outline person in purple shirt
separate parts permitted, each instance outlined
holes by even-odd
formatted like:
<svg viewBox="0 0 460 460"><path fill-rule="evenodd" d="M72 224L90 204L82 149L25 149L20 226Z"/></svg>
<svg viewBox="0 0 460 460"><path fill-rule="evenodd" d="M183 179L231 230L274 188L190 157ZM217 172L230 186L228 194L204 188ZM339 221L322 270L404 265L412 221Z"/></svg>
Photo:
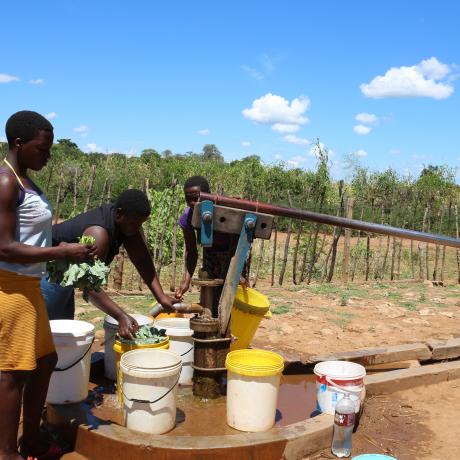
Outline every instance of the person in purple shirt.
<svg viewBox="0 0 460 460"><path fill-rule="evenodd" d="M183 232L185 244L185 271L181 285L176 290L175 295L179 300L189 290L192 277L195 271L198 259L197 241L199 241L199 230L195 230L192 224L193 209L200 196L200 192L210 193L210 188L207 179L201 176L192 176L184 183L184 191L187 207L179 220L179 224ZM209 248L203 248L203 260L202 267L199 271L198 276L201 279L225 279L228 271L231 259L235 253L239 238L239 235L230 234L218 232L214 232L213 239L213 246ZM222 287L216 288L212 313L214 317L218 317L218 302L222 291ZM246 286L248 285L247 276L247 264L245 264L240 283Z"/></svg>

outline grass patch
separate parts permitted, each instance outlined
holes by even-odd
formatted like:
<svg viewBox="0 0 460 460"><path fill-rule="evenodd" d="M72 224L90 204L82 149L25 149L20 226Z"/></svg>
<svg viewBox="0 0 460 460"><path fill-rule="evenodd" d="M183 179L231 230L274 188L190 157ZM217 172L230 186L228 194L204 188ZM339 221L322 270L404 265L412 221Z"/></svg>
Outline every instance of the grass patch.
<svg viewBox="0 0 460 460"><path fill-rule="evenodd" d="M399 299L401 297L401 293L397 291L390 291L386 293L386 296L391 299Z"/></svg>
<svg viewBox="0 0 460 460"><path fill-rule="evenodd" d="M289 313L291 310L292 309L288 306L284 305L281 305L271 309L272 314L279 315Z"/></svg>
<svg viewBox="0 0 460 460"><path fill-rule="evenodd" d="M376 289L390 289L390 286L387 285L382 283L377 283L372 286Z"/></svg>
<svg viewBox="0 0 460 460"><path fill-rule="evenodd" d="M399 304L400 306L405 308L410 311L417 311L417 307L415 303L416 302L406 301L404 302L400 302Z"/></svg>
<svg viewBox="0 0 460 460"><path fill-rule="evenodd" d="M323 285L313 286L309 288L310 292L317 295L327 295L336 294L340 292L342 290L338 287L330 284L321 284Z"/></svg>

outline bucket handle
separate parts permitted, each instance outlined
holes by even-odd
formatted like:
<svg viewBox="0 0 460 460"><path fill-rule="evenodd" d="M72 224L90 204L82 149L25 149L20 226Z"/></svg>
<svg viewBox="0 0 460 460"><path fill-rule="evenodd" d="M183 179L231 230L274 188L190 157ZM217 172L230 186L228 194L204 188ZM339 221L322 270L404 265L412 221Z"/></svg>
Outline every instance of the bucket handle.
<svg viewBox="0 0 460 460"><path fill-rule="evenodd" d="M330 379L332 378L325 376L327 377L325 377L328 384L338 390L342 393L350 393L355 394L357 395L361 393L362 389L354 390L350 388L352 387L344 387L337 384Z"/></svg>
<svg viewBox="0 0 460 460"><path fill-rule="evenodd" d="M89 346L83 355L76 361L70 365L64 368L59 368L57 367L53 370L56 372L61 372L69 370L77 364L84 359L84 358L88 353L90 351L95 339L95 337L94 335Z"/></svg>
<svg viewBox="0 0 460 460"><path fill-rule="evenodd" d="M194 346L193 344L188 350L180 355L182 357L186 355L191 351L193 350Z"/></svg>
<svg viewBox="0 0 460 460"><path fill-rule="evenodd" d="M180 377L180 373L179 371L179 375L176 381L172 387L164 394L155 400L151 401L149 400L145 400L127 397L124 391L123 384L122 385L122 393L124 398L129 401L137 403L149 404L153 404L159 401L168 395L177 385L179 381ZM181 369L182 371L182 367L181 365Z"/></svg>

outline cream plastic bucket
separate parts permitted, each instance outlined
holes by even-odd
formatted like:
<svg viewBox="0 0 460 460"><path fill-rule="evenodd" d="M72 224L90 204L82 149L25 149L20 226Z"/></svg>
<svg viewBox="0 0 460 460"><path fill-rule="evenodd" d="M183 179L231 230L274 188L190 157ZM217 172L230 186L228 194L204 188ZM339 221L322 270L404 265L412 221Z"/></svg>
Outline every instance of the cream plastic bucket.
<svg viewBox="0 0 460 460"><path fill-rule="evenodd" d="M360 408L364 401L365 393L364 379L366 375L366 369L361 365L356 363L344 361L324 361L315 365L314 372L316 376L317 398L318 405L321 412L333 415L335 414L335 407L338 401L347 393L350 395L350 399L355 403L356 408L355 413L359 412Z"/></svg>
<svg viewBox="0 0 460 460"><path fill-rule="evenodd" d="M241 431L256 432L265 431L271 429L275 422L276 410L281 376L284 366L283 357L273 352L263 350L249 349L232 351L226 357L227 379L227 425Z"/></svg>
<svg viewBox="0 0 460 460"><path fill-rule="evenodd" d="M120 367L123 377L122 384L125 426L130 429L153 434L162 434L168 432L175 426L177 391L179 378L182 365L180 356L168 350L147 348L134 350L124 353L121 358Z"/></svg>
<svg viewBox="0 0 460 460"><path fill-rule="evenodd" d="M115 341L115 336L118 332L119 328L118 321L110 316L106 316L104 320L104 372L106 378L114 381L117 380L117 374L116 355L113 349ZM153 323L153 318L139 314L132 314L131 316L136 320L139 326L141 326Z"/></svg>
<svg viewBox="0 0 460 460"><path fill-rule="evenodd" d="M193 368L192 366L194 358L194 342L192 338L193 332L190 328L190 318L163 318L165 319L156 320L154 324L157 329L165 329L166 333L169 337L169 350L178 354L182 360L182 369L179 381L179 384L184 385L191 385L193 376Z"/></svg>
<svg viewBox="0 0 460 460"><path fill-rule="evenodd" d="M69 404L79 402L85 399L88 394L88 388L91 359L91 347L94 340L94 325L87 322L75 320L51 320L50 325L52 334L58 357L58 361L55 369L52 374L46 399L47 403L58 404Z"/></svg>

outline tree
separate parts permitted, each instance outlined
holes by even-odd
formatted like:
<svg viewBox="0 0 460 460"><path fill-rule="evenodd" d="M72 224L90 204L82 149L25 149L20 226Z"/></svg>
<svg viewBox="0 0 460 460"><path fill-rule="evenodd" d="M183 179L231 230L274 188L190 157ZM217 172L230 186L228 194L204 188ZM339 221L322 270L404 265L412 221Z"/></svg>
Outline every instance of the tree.
<svg viewBox="0 0 460 460"><path fill-rule="evenodd" d="M204 161L211 161L224 162L224 158L219 150L216 145L212 144L206 144L203 148L202 153L202 157Z"/></svg>
<svg viewBox="0 0 460 460"><path fill-rule="evenodd" d="M57 139L57 144L62 146L65 147L73 149L79 149L77 144L72 141L70 141L72 140L67 138Z"/></svg>
<svg viewBox="0 0 460 460"><path fill-rule="evenodd" d="M150 149L146 149L142 150L140 157L143 162L148 163L153 162L151 161L159 160L161 159L161 155L154 149L148 148Z"/></svg>

